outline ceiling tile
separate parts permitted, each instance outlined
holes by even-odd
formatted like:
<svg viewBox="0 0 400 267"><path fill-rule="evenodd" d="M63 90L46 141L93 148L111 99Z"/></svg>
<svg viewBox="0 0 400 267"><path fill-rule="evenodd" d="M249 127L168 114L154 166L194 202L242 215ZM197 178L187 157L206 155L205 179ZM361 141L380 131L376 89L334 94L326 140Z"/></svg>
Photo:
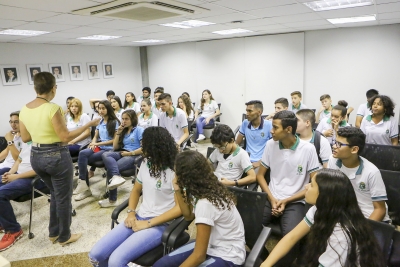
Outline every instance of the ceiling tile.
<svg viewBox="0 0 400 267"><path fill-rule="evenodd" d="M259 9L264 8L291 4L295 4L297 2L294 0L267 0L269 1L263 0L221 0L214 3L218 5L238 10L242 11Z"/></svg>
<svg viewBox="0 0 400 267"><path fill-rule="evenodd" d="M207 17L215 16L220 15L227 14L237 11L235 10L230 8L222 7L218 5L211 3L207 3L205 4L199 5L199 7L204 8L210 10L199 14L197 14L185 16L185 18L190 19L197 19ZM185 20L187 19L183 19L181 21Z"/></svg>
<svg viewBox="0 0 400 267"><path fill-rule="evenodd" d="M76 25L80 26L89 25L95 25L95 24L111 20L112 19L95 17L66 14L61 14L50 18L39 20L39 22L44 22L58 24Z"/></svg>
<svg viewBox="0 0 400 267"><path fill-rule="evenodd" d="M332 25L331 23L326 20L324 20L320 19L320 20L307 21L297 22L287 23L281 24L288 27L296 28L305 27L321 26L324 25Z"/></svg>
<svg viewBox="0 0 400 267"><path fill-rule="evenodd" d="M53 32L71 29L75 28L78 26L70 25L54 24L46 23L42 23L32 22L18 27L14 29L27 30L33 30L46 31Z"/></svg>
<svg viewBox="0 0 400 267"><path fill-rule="evenodd" d="M244 22L236 24L228 23L224 25L234 25L240 28L254 26L258 26L276 24L276 22L271 18L264 18L262 19L257 19L242 21Z"/></svg>
<svg viewBox="0 0 400 267"><path fill-rule="evenodd" d="M236 13L225 14L217 16L210 17L206 17L201 20L204 21L215 23L229 23L233 21L241 21L257 19L257 17L253 15L246 14L241 12L234 12Z"/></svg>
<svg viewBox="0 0 400 267"><path fill-rule="evenodd" d="M157 32L163 32L176 30L178 28L162 26L158 25L147 25L149 26L139 27L134 29L141 32L148 32L146 33Z"/></svg>
<svg viewBox="0 0 400 267"><path fill-rule="evenodd" d="M120 20L109 20L109 21L97 23L94 25L91 26L102 28L115 29L129 29L139 27L147 26L149 24L147 23L140 22L136 21Z"/></svg>
<svg viewBox="0 0 400 267"><path fill-rule="evenodd" d="M277 17L281 16L297 14L306 13L310 13L310 9L305 6L301 4L290 4L292 5L287 5L274 7L255 10L247 11L247 13L255 15L261 17Z"/></svg>
<svg viewBox="0 0 400 267"><path fill-rule="evenodd" d="M3 19L17 20L30 21L34 21L54 16L58 14L58 13L44 11L34 10L29 9L12 7L8 6L0 5L0 18Z"/></svg>
<svg viewBox="0 0 400 267"><path fill-rule="evenodd" d="M21 7L29 9L37 10L50 11L64 13L68 13L73 10L85 8L100 4L87 0L57 0L43 1L21 0L1 0L1 4L4 5L16 7Z"/></svg>
<svg viewBox="0 0 400 267"><path fill-rule="evenodd" d="M27 24L29 22L24 21L10 20L0 19L0 28L6 29L11 28L17 27L21 25Z"/></svg>
<svg viewBox="0 0 400 267"><path fill-rule="evenodd" d="M100 28L90 27L82 26L84 27L79 27L63 31L63 32L74 33L78 33L88 35L95 35L102 34L112 31L109 29L104 29Z"/></svg>
<svg viewBox="0 0 400 267"><path fill-rule="evenodd" d="M327 29L331 29L338 28L331 24L329 25L322 25L312 26L296 27L291 27L294 29L302 31L320 30Z"/></svg>
<svg viewBox="0 0 400 267"><path fill-rule="evenodd" d="M108 30L107 35L120 36L126 37L131 36L143 34L147 34L145 32L141 32L136 30L110 30L109 28L109 32Z"/></svg>
<svg viewBox="0 0 400 267"><path fill-rule="evenodd" d="M380 20L395 19L396 19L400 18L400 12L394 12L392 13L382 13L378 15L378 19Z"/></svg>
<svg viewBox="0 0 400 267"><path fill-rule="evenodd" d="M247 27L246 29L254 31L265 31L281 29L287 29L289 28L283 25L278 24L274 24L274 25L255 26L251 27Z"/></svg>
<svg viewBox="0 0 400 267"><path fill-rule="evenodd" d="M375 6L365 6L361 7L358 7L334 10L317 12L320 17L324 18L340 18L358 16L374 14L376 14L376 11Z"/></svg>
<svg viewBox="0 0 400 267"><path fill-rule="evenodd" d="M277 23L284 23L297 22L304 21L317 20L322 18L316 14L318 13L313 12L313 13L296 14L296 15L285 16L275 17L271 19Z"/></svg>
<svg viewBox="0 0 400 267"><path fill-rule="evenodd" d="M379 13L395 12L400 11L400 2L395 2L397 3L393 3L383 4L377 5L377 9Z"/></svg>

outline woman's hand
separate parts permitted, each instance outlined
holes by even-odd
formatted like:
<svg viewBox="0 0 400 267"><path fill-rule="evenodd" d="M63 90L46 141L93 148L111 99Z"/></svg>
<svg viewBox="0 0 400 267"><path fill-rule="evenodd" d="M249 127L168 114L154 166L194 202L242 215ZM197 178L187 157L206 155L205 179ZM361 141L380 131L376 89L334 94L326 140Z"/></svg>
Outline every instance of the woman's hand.
<svg viewBox="0 0 400 267"><path fill-rule="evenodd" d="M125 219L124 223L127 228L132 228L132 227L135 223L137 220L135 214L137 213L135 212L131 213L128 213L128 217Z"/></svg>
<svg viewBox="0 0 400 267"><path fill-rule="evenodd" d="M210 117L209 117L205 119L205 124L208 125L211 119Z"/></svg>
<svg viewBox="0 0 400 267"><path fill-rule="evenodd" d="M126 156L132 156L132 152L124 151L122 151L121 154L121 156L125 157Z"/></svg>
<svg viewBox="0 0 400 267"><path fill-rule="evenodd" d="M90 121L89 123L89 127L96 126L100 123L101 118L97 118L95 119Z"/></svg>
<svg viewBox="0 0 400 267"><path fill-rule="evenodd" d="M132 228L135 232L149 228L150 228L150 223L149 225L148 221L140 220L142 221L136 220L132 227Z"/></svg>
<svg viewBox="0 0 400 267"><path fill-rule="evenodd" d="M116 132L116 134L120 135L122 132L124 128L123 124L121 124L118 128Z"/></svg>

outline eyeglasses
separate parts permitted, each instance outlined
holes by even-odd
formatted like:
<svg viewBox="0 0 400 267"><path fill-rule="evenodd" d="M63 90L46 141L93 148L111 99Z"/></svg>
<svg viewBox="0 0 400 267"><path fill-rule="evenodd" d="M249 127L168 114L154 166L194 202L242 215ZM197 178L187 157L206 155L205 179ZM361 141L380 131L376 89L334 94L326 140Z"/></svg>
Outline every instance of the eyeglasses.
<svg viewBox="0 0 400 267"><path fill-rule="evenodd" d="M335 140L333 144L338 148L341 148L343 146L349 146L349 147L353 145L347 144L346 144L336 141Z"/></svg>
<svg viewBox="0 0 400 267"><path fill-rule="evenodd" d="M220 151L224 151L226 148L228 144L227 142L224 146L219 146L221 147L212 146L215 148L219 150Z"/></svg>
<svg viewBox="0 0 400 267"><path fill-rule="evenodd" d="M12 124L19 124L19 121L18 120L14 121L11 121L10 119L9 123Z"/></svg>

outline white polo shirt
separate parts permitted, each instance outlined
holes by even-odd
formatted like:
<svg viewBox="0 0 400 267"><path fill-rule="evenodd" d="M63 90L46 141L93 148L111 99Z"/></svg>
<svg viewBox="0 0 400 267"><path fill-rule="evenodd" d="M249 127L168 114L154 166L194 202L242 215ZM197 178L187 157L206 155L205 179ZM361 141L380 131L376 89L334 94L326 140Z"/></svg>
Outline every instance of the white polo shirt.
<svg viewBox="0 0 400 267"><path fill-rule="evenodd" d="M399 134L398 131L398 124L393 116L385 116L379 123L375 124L372 119L372 115L368 115L363 118L360 128L366 136L366 143L385 145L392 145L391 140L393 138L397 138Z"/></svg>
<svg viewBox="0 0 400 267"><path fill-rule="evenodd" d="M316 130L323 134L325 130L332 130L331 118L324 118L323 121L322 119L318 125ZM326 137L330 144L333 145L333 144L336 140L336 134L334 130L333 133L331 137ZM350 126L345 119L339 123L339 128L346 127Z"/></svg>
<svg viewBox="0 0 400 267"><path fill-rule="evenodd" d="M330 118L331 116L331 110L325 110L321 112L319 117L319 121L320 121L325 118Z"/></svg>
<svg viewBox="0 0 400 267"><path fill-rule="evenodd" d="M183 129L188 127L186 116L183 110L179 109L178 109L174 107L174 112L172 117L170 117L165 113L167 112L162 112L159 118L160 127L163 127L167 129L173 137L176 143L179 139L184 135Z"/></svg>
<svg viewBox="0 0 400 267"><path fill-rule="evenodd" d="M371 111L368 103L364 103L360 105L357 111L357 116L365 117L373 113L371 112L373 111Z"/></svg>
<svg viewBox="0 0 400 267"><path fill-rule="evenodd" d="M203 109L201 109L201 104L198 105L197 109L200 111L202 111L201 116L202 117L207 118L215 114L216 110L218 110L219 109L218 104L215 100L210 100L210 102L208 103L204 103Z"/></svg>
<svg viewBox="0 0 400 267"><path fill-rule="evenodd" d="M302 109L307 109L307 106L304 104L300 102L299 106L296 108L293 104L289 105L288 110L291 111L296 114L297 112L298 111Z"/></svg>
<svg viewBox="0 0 400 267"><path fill-rule="evenodd" d="M174 171L168 168L161 172L160 178L157 178L150 176L149 163L147 159L142 162L136 181L142 185L143 197L143 201L139 208L138 215L143 218L151 217L155 217L160 215L171 209L175 206L174 195L174 191L172 181L174 179L175 175Z"/></svg>
<svg viewBox="0 0 400 267"><path fill-rule="evenodd" d="M239 146L237 144L237 147L233 153L229 157L225 159L223 154L217 149L214 150L208 159L213 163L218 163L217 167L214 173L219 178L225 178L232 181L240 179L243 173L247 173L253 166L250 160L248 153Z"/></svg>
<svg viewBox="0 0 400 267"><path fill-rule="evenodd" d="M130 105L128 104L125 110L133 110L137 113L141 113L141 105L139 103L135 102L133 102L132 106L128 106Z"/></svg>
<svg viewBox="0 0 400 267"><path fill-rule="evenodd" d="M330 145L328 140L322 135L321 134L320 141L320 152L319 156L321 159L322 163L328 162L330 157L332 154L332 149ZM314 143L315 139L315 131L313 131L313 135L311 139L307 140L303 140L302 138L303 141L310 142L315 147ZM319 164L321 169L322 167L323 169L323 164Z"/></svg>
<svg viewBox="0 0 400 267"><path fill-rule="evenodd" d="M308 142L301 140L296 135L296 143L289 149L285 149L281 143L272 139L267 142L261 161L261 164L265 167L270 169L270 179L269 188L273 196L277 199L285 199L290 197L303 190L305 185L310 182L310 173L317 171L319 168L319 164L317 154L314 146Z"/></svg>
<svg viewBox="0 0 400 267"><path fill-rule="evenodd" d="M19 160L21 161L18 167L17 173L19 173L19 174L27 172L33 170L32 165L31 167L30 157L31 153L32 141L31 141L27 143L22 143L22 149L18 157Z"/></svg>
<svg viewBox="0 0 400 267"><path fill-rule="evenodd" d="M67 124L67 126L66 124L68 130L71 131L75 130L81 127L90 122L90 117L86 113L82 113L78 122L75 122L69 113L66 116ZM86 138L76 143L76 145L80 145L80 146L88 144L91 142L91 138L90 135Z"/></svg>
<svg viewBox="0 0 400 267"><path fill-rule="evenodd" d="M200 199L194 207L195 219L195 224L204 224L212 226L207 250L207 255L223 258L223 260L232 262L237 265L242 265L244 262L246 257L245 244L245 235L243 222L239 213L235 205L231 206L230 210L226 209L220 210L209 201L206 199Z"/></svg>
<svg viewBox="0 0 400 267"><path fill-rule="evenodd" d="M349 239L342 227L337 223L334 227L333 231L331 235L328 240L328 243L326 249L320 256L318 260L319 262L319 266L334 267L340 267L345 266L348 254L349 247L350 245L348 241ZM304 219L307 225L311 228L314 223L314 217L317 210L316 206L312 206L308 211Z"/></svg>
<svg viewBox="0 0 400 267"><path fill-rule="evenodd" d="M125 111L122 107L118 112L115 112L116 117L119 119L120 122L121 120L122 113Z"/></svg>
<svg viewBox="0 0 400 267"><path fill-rule="evenodd" d="M340 170L349 178L352 184L355 191L359 206L363 214L368 219L372 213L374 209L373 204L374 201L386 201L387 199L386 189L380 172L378 168L372 163L366 159L360 156L359 158L360 162L359 166L355 168L349 168L345 167L340 159L334 158L332 155L328 163L328 168ZM390 221L386 206L386 214L383 221Z"/></svg>
<svg viewBox="0 0 400 267"><path fill-rule="evenodd" d="M139 116L138 121L138 126L140 126L145 129L152 126L158 126L158 119L157 115L155 115L152 111L150 115L147 119L144 119L144 113Z"/></svg>
<svg viewBox="0 0 400 267"><path fill-rule="evenodd" d="M5 168L12 168L13 164L14 166L15 161L12 155L11 151L9 151L6 158L5 159L1 164L0 162L0 169ZM13 146L15 146L18 151L21 151L23 143L21 138L19 135L18 137L14 136L13 140L14 142Z"/></svg>
<svg viewBox="0 0 400 267"><path fill-rule="evenodd" d="M158 119L159 118L162 112L161 107L160 107L157 109L156 105L153 105L152 107L152 111L156 116L157 114Z"/></svg>

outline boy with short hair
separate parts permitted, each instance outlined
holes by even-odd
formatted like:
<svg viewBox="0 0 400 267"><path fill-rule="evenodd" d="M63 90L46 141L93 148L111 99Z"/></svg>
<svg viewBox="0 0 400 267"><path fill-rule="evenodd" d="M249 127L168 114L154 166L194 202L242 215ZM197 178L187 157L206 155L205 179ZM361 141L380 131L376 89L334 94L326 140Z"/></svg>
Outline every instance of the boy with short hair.
<svg viewBox="0 0 400 267"><path fill-rule="evenodd" d="M299 91L295 91L291 93L292 105L289 106L288 110L293 112L295 113L298 111L302 109L306 109L307 107L305 104L301 103L302 97L302 93Z"/></svg>
<svg viewBox="0 0 400 267"><path fill-rule="evenodd" d="M379 94L379 91L375 89L369 89L366 93L367 102L363 104L360 105L357 111L357 113L355 125L358 128L360 128L363 118L367 116L372 114L370 107L368 103L368 100L375 96Z"/></svg>
<svg viewBox="0 0 400 267"><path fill-rule="evenodd" d="M267 116L265 119L266 120L272 120L272 119L277 112L284 110L288 110L288 106L289 104L287 99L285 98L279 98L274 102L275 106L275 111Z"/></svg>
<svg viewBox="0 0 400 267"><path fill-rule="evenodd" d="M322 119L330 117L331 111L333 107L332 105L332 101L330 96L331 95L325 94L321 96L320 99L322 105L316 116L316 123L319 123Z"/></svg>
<svg viewBox="0 0 400 267"><path fill-rule="evenodd" d="M328 162L328 168L340 170L349 178L354 188L360 208L365 217L372 220L388 222L390 221L385 202L387 199L386 189L379 170L374 164L359 155L362 151L365 145L366 136L361 130L355 127L346 127L338 130L338 135L333 148L333 153Z"/></svg>
<svg viewBox="0 0 400 267"><path fill-rule="evenodd" d="M138 99L139 103L141 103L143 99L149 99L152 105L154 105L155 104L153 99L151 97L151 91L150 87L144 87L142 90L142 94Z"/></svg>
<svg viewBox="0 0 400 267"><path fill-rule="evenodd" d="M163 87L157 87L154 92L154 104L152 106L152 112L158 116L156 117L160 117L161 111L162 113L161 108L158 101L158 97L165 92Z"/></svg>
<svg viewBox="0 0 400 267"><path fill-rule="evenodd" d="M111 90L108 90L106 93L107 100L110 102L111 102L111 99L115 96L115 92Z"/></svg>
<svg viewBox="0 0 400 267"><path fill-rule="evenodd" d="M5 137L8 146L0 153L0 161L4 161L0 165L0 176L9 171L15 162L21 150L22 140L20 136L19 123L19 111L11 112L9 122L12 130L6 133Z"/></svg>
<svg viewBox="0 0 400 267"><path fill-rule="evenodd" d="M235 143L234 134L232 130L229 126L221 124L215 127L210 138L215 149L209 157L209 161L213 164L217 164L214 174L217 176L221 183L227 186L240 186L250 184L256 182L256 175L249 157L248 153ZM247 177L241 178L243 173L246 173Z"/></svg>

